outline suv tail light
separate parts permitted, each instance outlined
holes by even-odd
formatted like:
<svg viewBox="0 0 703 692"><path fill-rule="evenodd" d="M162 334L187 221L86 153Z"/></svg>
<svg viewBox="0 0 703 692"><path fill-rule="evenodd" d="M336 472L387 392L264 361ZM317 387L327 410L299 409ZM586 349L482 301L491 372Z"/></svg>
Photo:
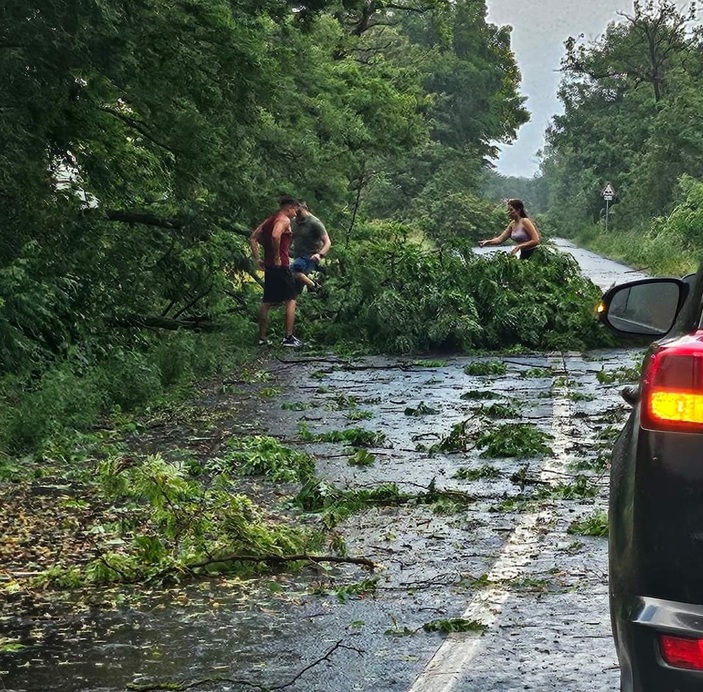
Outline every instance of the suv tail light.
<svg viewBox="0 0 703 692"><path fill-rule="evenodd" d="M658 344L654 346L647 359L642 381L642 394L641 425L646 429L658 430L703 431L703 331L693 335L680 338L664 344Z"/></svg>
<svg viewBox="0 0 703 692"><path fill-rule="evenodd" d="M682 668L692 670L703 670L703 640L683 638L667 635L659 635L659 641L661 656L665 663L673 667Z"/></svg>

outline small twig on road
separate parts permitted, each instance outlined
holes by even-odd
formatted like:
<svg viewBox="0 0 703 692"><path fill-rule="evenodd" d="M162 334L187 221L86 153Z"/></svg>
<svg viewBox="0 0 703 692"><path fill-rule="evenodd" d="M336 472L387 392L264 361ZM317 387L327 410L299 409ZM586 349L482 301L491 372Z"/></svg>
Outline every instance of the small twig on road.
<svg viewBox="0 0 703 692"><path fill-rule="evenodd" d="M332 654L338 649L346 649L350 651L353 651L362 656L365 652L362 650L343 644L343 640L339 640L324 656L305 667L288 682L282 685L271 687L267 689L274 690L278 690L283 689L292 685L307 671L324 661L329 661Z"/></svg>
<svg viewBox="0 0 703 692"><path fill-rule="evenodd" d="M434 487L432 482L427 486L409 481L403 481L403 484L410 486L424 489L426 491L425 495L434 495L457 499L463 500L469 502L474 502L476 498L472 495L463 491L450 489L443 489Z"/></svg>
<svg viewBox="0 0 703 692"><path fill-rule="evenodd" d="M349 390L353 391L356 390L362 391L357 383L352 383L347 384L341 383L335 383L334 386L335 391L340 390ZM300 383L295 385L296 390L313 390L317 391L320 387L319 382L316 382L312 384L304 384Z"/></svg>
<svg viewBox="0 0 703 692"><path fill-rule="evenodd" d="M181 692L212 683L226 683L246 686L264 692L271 692L284 689L293 685L309 670L323 662L329 662L333 653L339 649L344 649L355 652L360 655L365 654L363 650L343 644L343 639L333 645L323 656L303 668L287 682L280 685L266 686L244 680L240 680L217 676L190 682L167 682L140 684L130 683L126 685L127 689L136 692L154 692L160 690L166 690L172 692Z"/></svg>
<svg viewBox="0 0 703 692"><path fill-rule="evenodd" d="M534 363L527 363L508 359L504 359L502 362L514 365L528 369L534 368ZM551 371L552 375L562 375L566 374L566 369L562 369L564 370L554 368L548 365L542 367L542 369Z"/></svg>
<svg viewBox="0 0 703 692"><path fill-rule="evenodd" d="M442 574L441 574L431 579L409 582L401 582L397 585L403 588L422 588L436 586L444 586L455 583L465 578L474 579L469 575L463 575L459 572Z"/></svg>
<svg viewBox="0 0 703 692"><path fill-rule="evenodd" d="M263 691L267 689L259 685L243 680L238 680L217 676L190 682L161 682L144 684L130 683L126 684L126 689L137 692L152 692L160 690L167 690L171 692L181 692L208 684L223 682L238 685L242 685Z"/></svg>
<svg viewBox="0 0 703 692"><path fill-rule="evenodd" d="M303 561L308 561L317 563L323 562L355 564L364 566L373 570L377 567L376 563L367 558L357 557L348 557L329 555L318 555L300 554L283 556L270 554L268 555L235 555L237 554L223 557L216 557L199 563L187 565L188 569L192 570L204 567L213 564L218 564L226 562L248 562L281 563Z"/></svg>
<svg viewBox="0 0 703 692"><path fill-rule="evenodd" d="M298 358L285 358L277 357L276 360L281 363L286 364L302 364L316 362L325 362L334 365L346 365L348 361L333 357L318 357L310 356L312 357Z"/></svg>
<svg viewBox="0 0 703 692"><path fill-rule="evenodd" d="M371 548L380 552L385 552L391 554L396 554L404 551L391 548L386 546L372 545L371 544Z"/></svg>
<svg viewBox="0 0 703 692"><path fill-rule="evenodd" d="M320 362L327 362L334 365L340 365L342 370L351 371L382 370L389 370L393 369L408 370L414 368L411 363L386 364L376 365L369 364L365 365L354 365L349 362L327 358L318 358L314 357L310 358L292 359L284 359L280 358L275 359L283 365L304 365L305 363Z"/></svg>

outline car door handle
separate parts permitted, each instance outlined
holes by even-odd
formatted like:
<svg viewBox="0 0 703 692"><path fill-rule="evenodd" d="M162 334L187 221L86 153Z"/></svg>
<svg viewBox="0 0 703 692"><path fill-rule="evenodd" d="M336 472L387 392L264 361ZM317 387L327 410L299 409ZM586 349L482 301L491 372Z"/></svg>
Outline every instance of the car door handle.
<svg viewBox="0 0 703 692"><path fill-rule="evenodd" d="M637 385L628 385L621 390L621 395L625 402L633 406L639 403L640 399L640 387Z"/></svg>

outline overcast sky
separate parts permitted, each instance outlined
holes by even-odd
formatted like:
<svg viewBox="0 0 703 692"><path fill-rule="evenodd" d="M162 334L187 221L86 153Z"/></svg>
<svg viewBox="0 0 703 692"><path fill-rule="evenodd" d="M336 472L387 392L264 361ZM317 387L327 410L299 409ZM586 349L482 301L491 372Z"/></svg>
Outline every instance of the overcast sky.
<svg viewBox="0 0 703 692"><path fill-rule="evenodd" d="M617 12L633 13L633 0L487 0L489 22L496 24L513 26L512 44L522 76L522 94L528 97L526 105L531 114L531 120L519 130L517 141L504 149L497 163L497 170L504 175L531 177L538 171L536 152L544 145L544 132L552 116L561 111L556 95L560 77L558 71L564 51L563 44L568 37L583 34L589 39L594 39L603 34L609 22L618 19ZM686 6L686 2L677 4Z"/></svg>

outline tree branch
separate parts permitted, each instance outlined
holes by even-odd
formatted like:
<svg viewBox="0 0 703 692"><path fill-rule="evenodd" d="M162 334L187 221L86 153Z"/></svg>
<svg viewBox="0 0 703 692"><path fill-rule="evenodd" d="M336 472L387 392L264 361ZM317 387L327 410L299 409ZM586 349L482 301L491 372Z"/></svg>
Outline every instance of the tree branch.
<svg viewBox="0 0 703 692"><path fill-rule="evenodd" d="M153 135L149 131L145 125L134 118L106 107L103 107L99 109L111 115L138 132L152 143L174 155L177 155L177 151L168 145L160 141Z"/></svg>
<svg viewBox="0 0 703 692"><path fill-rule="evenodd" d="M374 562L366 558L360 558L326 555L326 556L302 554L284 556L274 555L232 555L219 558L215 558L205 561L187 566L189 570L197 569L211 565L226 562L261 562L277 564L301 561L355 564L365 566L372 570L378 567Z"/></svg>
<svg viewBox="0 0 703 692"><path fill-rule="evenodd" d="M210 286L204 291L198 295L175 313L173 316L174 319L178 319L184 313L191 308L201 300L207 296L212 290L214 284L210 284Z"/></svg>
<svg viewBox="0 0 703 692"><path fill-rule="evenodd" d="M237 680L219 676L207 678L191 682L166 682L147 684L127 683L126 688L135 692L154 692L158 690L166 690L180 692L216 682L247 686L265 692L270 692L276 690L282 690L293 685L308 671L323 662L329 662L333 653L339 649L344 649L355 652L360 655L364 654L362 650L343 644L343 640L339 640L320 658L314 661L303 668L292 678L287 682L280 685L266 686L244 680Z"/></svg>
<svg viewBox="0 0 703 692"><path fill-rule="evenodd" d="M132 315L117 316L110 320L111 324L118 327L139 328L152 328L172 330L178 330L182 329L195 331L212 332L216 331L221 327L211 321L209 317L203 316L199 316L182 319L174 319L161 316L148 316L132 314Z"/></svg>
<svg viewBox="0 0 703 692"><path fill-rule="evenodd" d="M162 218L147 212L134 212L115 210L107 210L106 213L108 220L129 223L135 223L171 229L179 229L184 227L185 223L183 220Z"/></svg>

